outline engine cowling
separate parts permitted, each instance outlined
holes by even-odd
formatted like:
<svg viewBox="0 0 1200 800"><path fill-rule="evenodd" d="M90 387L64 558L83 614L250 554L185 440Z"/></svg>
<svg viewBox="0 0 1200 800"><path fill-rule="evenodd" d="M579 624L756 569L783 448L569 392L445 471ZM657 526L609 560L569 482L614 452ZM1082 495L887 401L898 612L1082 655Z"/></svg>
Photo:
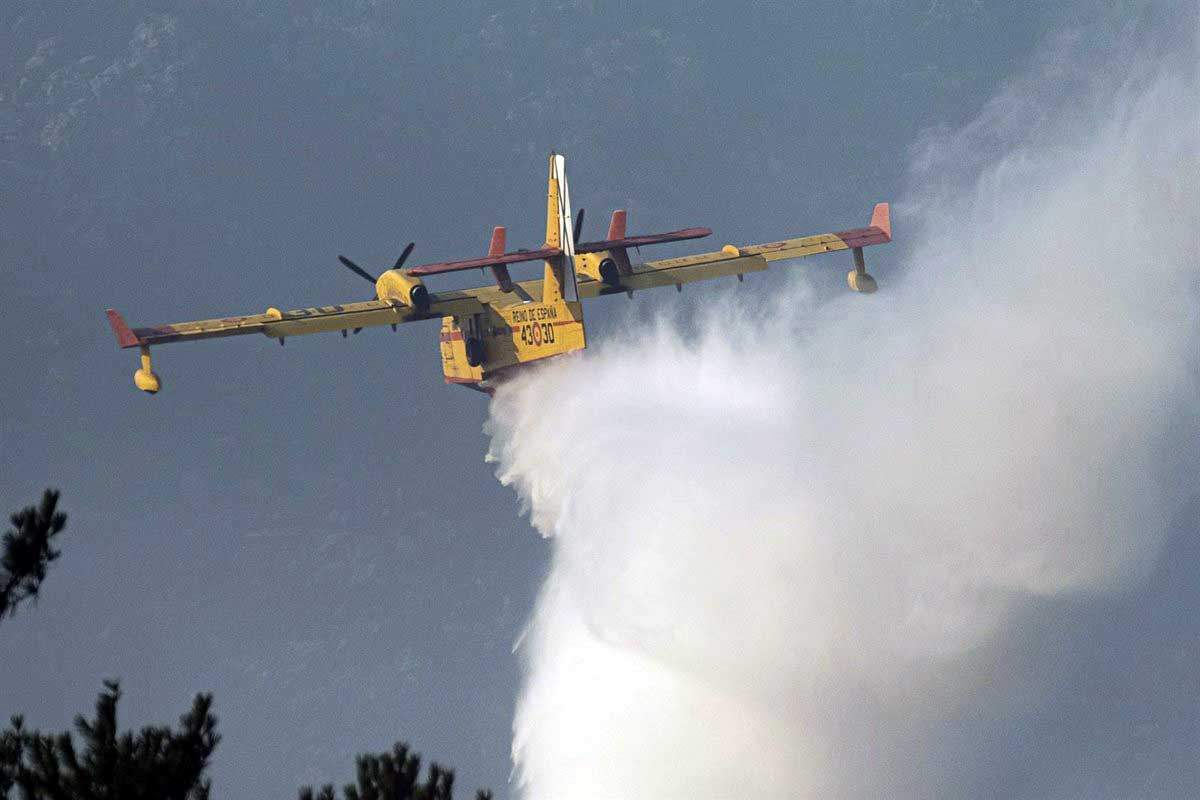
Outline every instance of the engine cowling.
<svg viewBox="0 0 1200 800"><path fill-rule="evenodd" d="M422 312L428 311L431 300L429 292L421 278L409 275L404 270L387 270L378 278L376 285L377 298L384 302L398 302Z"/></svg>
<svg viewBox="0 0 1200 800"><path fill-rule="evenodd" d="M614 253L610 251L602 251L594 253L587 253L576 256L575 265L578 273L591 278L608 286L619 286L621 282L621 268Z"/></svg>
<svg viewBox="0 0 1200 800"><path fill-rule="evenodd" d="M615 260L611 258L604 258L599 265L599 272L601 280L607 285L612 286L616 286L620 284L620 270Z"/></svg>

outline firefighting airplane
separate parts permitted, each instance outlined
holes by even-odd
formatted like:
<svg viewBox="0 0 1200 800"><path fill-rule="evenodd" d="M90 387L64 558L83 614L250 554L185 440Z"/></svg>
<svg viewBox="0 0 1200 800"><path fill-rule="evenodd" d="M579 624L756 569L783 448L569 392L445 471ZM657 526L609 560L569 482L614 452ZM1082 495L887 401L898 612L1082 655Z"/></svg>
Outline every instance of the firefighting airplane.
<svg viewBox="0 0 1200 800"><path fill-rule="evenodd" d="M767 270L769 262L850 249L854 267L847 275L850 289L868 294L876 290L876 280L866 272L862 248L892 240L888 203L877 204L867 227L742 247L725 245L719 251L634 264L629 257L629 248L706 237L712 230L698 227L658 234L626 236L626 211L614 210L605 240L579 243L584 211L572 222L564 156L551 153L549 160L546 242L540 249L505 252L505 228L495 227L486 257L403 268L414 244L408 244L393 267L376 278L342 255L341 264L375 285L375 300L285 311L270 306L264 313L131 329L115 309L106 313L121 348L140 348L140 368L133 374L136 387L149 394L158 392L162 383L151 364L151 347L166 343L259 333L283 341L289 336L334 331L358 333L364 328L441 318L440 347L445 381L489 393L517 367L586 347L581 299L658 287L675 286L680 292L684 283ZM423 281L426 276L489 267L496 283L464 290L432 292ZM543 279L514 282L508 271L509 264L544 261Z"/></svg>

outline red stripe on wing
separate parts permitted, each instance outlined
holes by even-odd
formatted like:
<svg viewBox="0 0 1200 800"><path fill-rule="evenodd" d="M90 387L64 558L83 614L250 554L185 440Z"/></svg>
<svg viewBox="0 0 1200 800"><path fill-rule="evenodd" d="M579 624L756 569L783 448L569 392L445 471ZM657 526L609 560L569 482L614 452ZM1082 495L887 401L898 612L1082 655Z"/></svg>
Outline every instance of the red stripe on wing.
<svg viewBox="0 0 1200 800"><path fill-rule="evenodd" d="M868 227L836 232L832 234L840 239L850 248L855 248L890 242L890 237L881 229L874 227Z"/></svg>
<svg viewBox="0 0 1200 800"><path fill-rule="evenodd" d="M841 239L851 248L891 242L892 234L890 218L890 205L886 203L877 203L873 209L872 217L868 227L848 230L833 234Z"/></svg>

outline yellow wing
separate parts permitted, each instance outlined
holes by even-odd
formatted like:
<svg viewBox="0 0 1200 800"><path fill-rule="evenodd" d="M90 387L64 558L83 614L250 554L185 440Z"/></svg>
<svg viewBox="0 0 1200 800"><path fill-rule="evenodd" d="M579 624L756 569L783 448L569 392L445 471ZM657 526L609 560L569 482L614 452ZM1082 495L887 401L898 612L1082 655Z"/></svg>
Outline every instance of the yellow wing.
<svg viewBox="0 0 1200 800"><path fill-rule="evenodd" d="M461 318L482 314L489 308L504 309L543 295L543 280L532 280L513 285L511 292L505 292L497 284L458 291L427 293L428 301L414 304L384 299L282 311L273 307L260 314L184 322L150 327L130 328L115 310L106 311L121 348L141 348L141 368L134 374L137 387L153 394L161 385L150 364L150 347L168 343L259 333L282 341L291 336L338 331L344 335L369 327L398 324L446 317ZM862 292L875 291L875 280L865 272L862 247L891 241L891 230L888 204L877 204L868 227L796 238L738 248L730 245L714 252L630 265L624 247L610 251L592 251L579 256L577 286L579 299L705 280L765 270L770 262L841 250L852 250L855 268L847 276L852 289ZM390 270L378 279L377 290L380 297L406 297L412 294L412 277L399 270ZM601 269L608 257L618 258L624 267ZM603 244L623 244L628 240L618 239Z"/></svg>
<svg viewBox="0 0 1200 800"><path fill-rule="evenodd" d="M387 303L376 300L282 311L272 308L260 314L192 321L131 329L114 309L106 312L121 347L150 347L168 343L260 333L273 338L284 338L296 335L337 331L347 332L373 326L394 325L451 315L477 313L483 309L471 293L453 291L433 294L428 311L422 312L409 306Z"/></svg>
<svg viewBox="0 0 1200 800"><path fill-rule="evenodd" d="M376 300L282 311L271 307L261 314L210 319L131 329L116 311L108 309L108 317L121 347L154 346L167 343L259 333L274 338L334 331L346 332L374 326L393 325L443 317L482 313L485 305L501 306L519 302L521 293L529 297L541 297L542 281L535 280L518 283L523 292L507 293L495 285L431 294L429 308L423 311L407 305ZM674 285L766 270L769 262L843 250L855 250L856 267L861 274L861 247L891 241L891 229L888 203L876 204L869 227L740 247L726 246L719 251L631 265L630 273L611 283L581 273L578 292L581 298Z"/></svg>
<svg viewBox="0 0 1200 800"><path fill-rule="evenodd" d="M888 203L879 203L874 208L871 220L867 227L782 240L768 243L738 247L727 245L719 251L676 258L656 260L630 266L629 274L608 273L610 280L603 280L599 269L580 281L580 297L591 297L670 285L680 287L685 283L766 270L769 262L796 259L818 254L846 250L853 251L855 268L848 277L852 289L862 292L874 292L875 282L865 271L862 247L891 242L890 210Z"/></svg>

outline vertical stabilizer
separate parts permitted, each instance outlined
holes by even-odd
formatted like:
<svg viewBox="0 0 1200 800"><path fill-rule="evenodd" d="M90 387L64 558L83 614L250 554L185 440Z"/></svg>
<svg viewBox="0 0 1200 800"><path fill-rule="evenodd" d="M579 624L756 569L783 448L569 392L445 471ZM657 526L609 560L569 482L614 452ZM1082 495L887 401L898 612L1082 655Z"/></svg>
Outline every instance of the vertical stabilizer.
<svg viewBox="0 0 1200 800"><path fill-rule="evenodd" d="M496 226L493 230L488 251L488 257L502 257L505 251L506 235L506 229L502 226ZM507 266L502 264L493 264L491 268L500 290L506 293L513 291L514 287Z"/></svg>
<svg viewBox="0 0 1200 800"><path fill-rule="evenodd" d="M578 301L574 261L575 251L568 185L565 173L565 156L552 153L549 159L548 196L546 236L546 247L562 250L562 255L547 259L543 292L543 302L553 302L561 298L570 302Z"/></svg>
<svg viewBox="0 0 1200 800"><path fill-rule="evenodd" d="M608 240L622 239L626 237L626 225L627 215L626 211L622 209L613 211L607 236Z"/></svg>
<svg viewBox="0 0 1200 800"><path fill-rule="evenodd" d="M496 226L493 230L487 255L495 257L501 256L505 253L506 237L506 229L502 226Z"/></svg>

